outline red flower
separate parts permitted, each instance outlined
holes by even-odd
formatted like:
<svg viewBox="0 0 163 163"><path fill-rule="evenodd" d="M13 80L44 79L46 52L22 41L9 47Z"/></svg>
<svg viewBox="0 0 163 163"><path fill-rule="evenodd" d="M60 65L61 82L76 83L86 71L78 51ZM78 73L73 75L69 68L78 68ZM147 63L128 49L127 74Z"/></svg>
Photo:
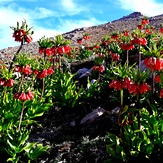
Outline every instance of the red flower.
<svg viewBox="0 0 163 163"><path fill-rule="evenodd" d="M30 91L26 94L29 98L29 100L32 100L34 97L34 93Z"/></svg>
<svg viewBox="0 0 163 163"><path fill-rule="evenodd" d="M3 78L1 78L0 81L0 86L4 86L5 85L5 81L7 81Z"/></svg>
<svg viewBox="0 0 163 163"><path fill-rule="evenodd" d="M100 70L99 69L99 66L95 66L97 65L93 66L93 70L96 71Z"/></svg>
<svg viewBox="0 0 163 163"><path fill-rule="evenodd" d="M156 75L154 80L159 83L161 82L160 76L158 75Z"/></svg>
<svg viewBox="0 0 163 163"><path fill-rule="evenodd" d="M146 93L148 90L152 90L151 89L147 83L143 83L138 86L138 91L139 89L140 94Z"/></svg>
<svg viewBox="0 0 163 163"><path fill-rule="evenodd" d="M151 89L147 83L143 83L139 85L135 84L131 84L128 88L129 93L132 93L136 95L136 94L140 93L141 94L145 93L149 90L151 90Z"/></svg>
<svg viewBox="0 0 163 163"><path fill-rule="evenodd" d="M6 83L3 85L10 87L12 87L14 83L14 79L10 79L4 82Z"/></svg>
<svg viewBox="0 0 163 163"><path fill-rule="evenodd" d="M80 38L81 39L77 39L77 43L80 44L82 44L82 39Z"/></svg>
<svg viewBox="0 0 163 163"><path fill-rule="evenodd" d="M21 93L19 97L18 98L19 100L26 101L27 99L26 93Z"/></svg>
<svg viewBox="0 0 163 163"><path fill-rule="evenodd" d="M142 20L142 25L148 25L149 23L149 19L145 18L143 19Z"/></svg>
<svg viewBox="0 0 163 163"><path fill-rule="evenodd" d="M144 27L144 25L140 24L136 27L140 30L142 30Z"/></svg>
<svg viewBox="0 0 163 163"><path fill-rule="evenodd" d="M16 39L14 40L20 42L24 39L23 38L26 34L26 33L23 29L19 29L15 31L14 30L13 37Z"/></svg>
<svg viewBox="0 0 163 163"><path fill-rule="evenodd" d="M89 35L85 35L84 34L83 39L88 40L90 39L90 36Z"/></svg>
<svg viewBox="0 0 163 163"><path fill-rule="evenodd" d="M44 49L46 48L39 47L39 54L44 54Z"/></svg>
<svg viewBox="0 0 163 163"><path fill-rule="evenodd" d="M28 36L25 36L25 42L29 43L32 42L33 39L32 38L30 35L26 35Z"/></svg>
<svg viewBox="0 0 163 163"><path fill-rule="evenodd" d="M163 27L160 27L160 33L163 33Z"/></svg>
<svg viewBox="0 0 163 163"><path fill-rule="evenodd" d="M46 51L46 56L48 56L52 55L52 53L51 48L47 48Z"/></svg>
<svg viewBox="0 0 163 163"><path fill-rule="evenodd" d="M159 71L163 69L163 59L160 58L156 60L156 64L155 69Z"/></svg>
<svg viewBox="0 0 163 163"><path fill-rule="evenodd" d="M57 48L57 53L61 54L65 53L65 51L64 46L61 46Z"/></svg>
<svg viewBox="0 0 163 163"><path fill-rule="evenodd" d="M136 38L132 40L131 41L132 44L142 45L146 45L147 43L147 42L146 38Z"/></svg>
<svg viewBox="0 0 163 163"><path fill-rule="evenodd" d="M151 57L149 58L145 58L145 60L143 62L144 65L152 71L153 70L155 70L156 60L156 58L155 57Z"/></svg>
<svg viewBox="0 0 163 163"><path fill-rule="evenodd" d="M122 50L132 50L134 47L134 45L130 43L122 43L124 44L120 44L122 45L120 46Z"/></svg>
<svg viewBox="0 0 163 163"><path fill-rule="evenodd" d="M41 79L47 76L48 74L47 75L47 70L45 70L47 69L43 70L37 74L36 78L40 78Z"/></svg>
<svg viewBox="0 0 163 163"><path fill-rule="evenodd" d="M104 65L100 65L102 66L99 66L99 72L104 72L105 70L105 69Z"/></svg>
<svg viewBox="0 0 163 163"><path fill-rule="evenodd" d="M144 63L144 65L152 71L153 70L158 70L159 71L163 69L163 59L160 59L162 58L157 59L154 57L149 57L151 58L146 58L143 63Z"/></svg>
<svg viewBox="0 0 163 163"><path fill-rule="evenodd" d="M57 53L57 47L54 47L54 45L51 49L52 54L56 55Z"/></svg>
<svg viewBox="0 0 163 163"><path fill-rule="evenodd" d="M161 89L160 92L160 98L163 98L163 89Z"/></svg>
<svg viewBox="0 0 163 163"><path fill-rule="evenodd" d="M127 89L128 89L131 84L133 84L133 80L132 82L131 79L128 77L127 77L123 80L122 84L122 88Z"/></svg>
<svg viewBox="0 0 163 163"><path fill-rule="evenodd" d="M112 34L111 37L113 39L118 39L119 35L115 33L116 34Z"/></svg>
<svg viewBox="0 0 163 163"><path fill-rule="evenodd" d="M111 88L119 90L121 89L121 82L120 81L115 79L114 81L113 79L109 85L109 88Z"/></svg>
<svg viewBox="0 0 163 163"><path fill-rule="evenodd" d="M50 69L47 69L47 73L48 75L52 75L54 71L52 68L48 68Z"/></svg>
<svg viewBox="0 0 163 163"><path fill-rule="evenodd" d="M21 92L23 93L18 92L14 94L14 98L17 99L21 100L22 101L32 100L34 97L34 93L30 91L27 93Z"/></svg>
<svg viewBox="0 0 163 163"><path fill-rule="evenodd" d="M127 30L123 32L124 36L129 36L129 30L128 32Z"/></svg>
<svg viewBox="0 0 163 163"><path fill-rule="evenodd" d="M39 71L37 70L33 70L34 75L38 75Z"/></svg>
<svg viewBox="0 0 163 163"><path fill-rule="evenodd" d="M101 72L105 71L105 69L104 65L96 66L96 64L93 68L94 71L97 71Z"/></svg>
<svg viewBox="0 0 163 163"><path fill-rule="evenodd" d="M101 53L97 55L99 56L97 57L104 58L106 57L105 54Z"/></svg>
<svg viewBox="0 0 163 163"><path fill-rule="evenodd" d="M69 53L71 49L70 46L66 46L65 44L64 49L65 53Z"/></svg>
<svg viewBox="0 0 163 163"><path fill-rule="evenodd" d="M112 59L112 61L118 61L120 59L120 55L116 53L112 53L111 55Z"/></svg>
<svg viewBox="0 0 163 163"><path fill-rule="evenodd" d="M137 88L137 86L133 83L134 84L130 84L128 88L129 93L137 94L138 93Z"/></svg>
<svg viewBox="0 0 163 163"><path fill-rule="evenodd" d="M150 28L146 28L146 30L145 30L147 34L151 34L152 33Z"/></svg>
<svg viewBox="0 0 163 163"><path fill-rule="evenodd" d="M19 99L20 93L18 92L14 94L14 98L17 99Z"/></svg>
<svg viewBox="0 0 163 163"><path fill-rule="evenodd" d="M27 66L24 66L23 72L25 73L23 74L29 75L33 72L32 71L29 65L25 65Z"/></svg>
<svg viewBox="0 0 163 163"><path fill-rule="evenodd" d="M16 65L14 69L15 72L22 72L22 68L23 70L22 66Z"/></svg>

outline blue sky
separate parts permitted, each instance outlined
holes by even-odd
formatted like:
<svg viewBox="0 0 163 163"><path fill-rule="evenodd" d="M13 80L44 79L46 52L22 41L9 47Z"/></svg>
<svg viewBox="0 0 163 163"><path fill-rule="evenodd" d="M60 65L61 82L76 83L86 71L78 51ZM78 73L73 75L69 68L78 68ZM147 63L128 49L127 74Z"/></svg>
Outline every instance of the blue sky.
<svg viewBox="0 0 163 163"><path fill-rule="evenodd" d="M109 0L50 0L0 0L0 49L19 45L21 43L16 43L12 37L12 31L9 26L16 26L16 22L20 22L25 19L29 25L29 26L33 26L34 33L33 37L33 41L38 41L42 36L50 37L67 32L77 28L86 27L103 24L120 18L129 14L136 11L140 12L147 16L153 16L163 14L163 0L115 0L117 1Z"/></svg>

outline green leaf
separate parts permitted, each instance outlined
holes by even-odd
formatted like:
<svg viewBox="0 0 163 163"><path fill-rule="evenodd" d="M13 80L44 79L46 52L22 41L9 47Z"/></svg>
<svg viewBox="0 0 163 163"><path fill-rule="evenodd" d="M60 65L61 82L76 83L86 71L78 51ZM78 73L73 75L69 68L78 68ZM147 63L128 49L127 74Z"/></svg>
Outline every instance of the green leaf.
<svg viewBox="0 0 163 163"><path fill-rule="evenodd" d="M32 152L29 152L31 153L27 155L29 156L31 160L34 160L38 158L44 153L50 153L47 151L49 148L49 146L44 146L41 144L36 144L36 146L35 146L33 150L32 148Z"/></svg>
<svg viewBox="0 0 163 163"><path fill-rule="evenodd" d="M7 142L10 148L14 151L16 151L16 149L17 147L12 144L8 139Z"/></svg>

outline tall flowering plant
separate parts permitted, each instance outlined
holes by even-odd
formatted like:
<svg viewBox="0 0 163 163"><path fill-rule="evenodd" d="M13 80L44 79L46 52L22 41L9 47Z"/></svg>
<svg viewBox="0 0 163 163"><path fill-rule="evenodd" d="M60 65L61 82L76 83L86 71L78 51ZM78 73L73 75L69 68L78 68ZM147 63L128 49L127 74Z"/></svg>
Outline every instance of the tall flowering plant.
<svg viewBox="0 0 163 163"><path fill-rule="evenodd" d="M8 161L16 163L21 161L25 159L29 162L38 158L43 152L47 152L49 148L48 146L44 146L40 144L33 142L28 141L32 126L34 123L37 124L37 122L35 118L43 115L45 111L46 111L50 108L52 104L50 102L46 102L45 99L40 100L40 95L37 90L35 90L36 86L34 83L34 68L37 67L36 60L25 53L20 53L22 46L26 43L30 43L32 40L31 35L34 33L30 30L33 28L29 28L26 21L23 21L21 27L19 23L17 23L17 27L11 27L14 31L13 36L15 39L15 41L22 42L18 50L14 56L9 66L1 61L0 70L0 91L1 89L0 98L0 142L1 146L0 153L1 157L3 155L8 156L1 161L5 161L4 162Z"/></svg>
<svg viewBox="0 0 163 163"><path fill-rule="evenodd" d="M19 48L13 58L10 64L9 70L11 70L14 62L16 58L16 55L18 55L24 44L27 43L27 44L31 43L33 39L32 40L32 36L34 32L33 30L32 32L32 28L34 27L29 27L25 19L23 22L22 20L21 26L19 22L17 22L17 26L15 27L12 26L10 27L13 31L13 37L15 40L16 41L21 43Z"/></svg>
<svg viewBox="0 0 163 163"><path fill-rule="evenodd" d="M162 71L163 69L163 65L162 50L163 50L162 46L159 46L159 40L162 40L157 38L157 42L156 40L153 40L153 44L149 45L151 46L146 48L148 49L142 48L143 55L144 54L146 57L143 62L143 63L146 67L146 68L150 70L152 77L152 83L151 81L152 85L152 89L151 102L154 103L154 99L155 87L155 81L156 73Z"/></svg>

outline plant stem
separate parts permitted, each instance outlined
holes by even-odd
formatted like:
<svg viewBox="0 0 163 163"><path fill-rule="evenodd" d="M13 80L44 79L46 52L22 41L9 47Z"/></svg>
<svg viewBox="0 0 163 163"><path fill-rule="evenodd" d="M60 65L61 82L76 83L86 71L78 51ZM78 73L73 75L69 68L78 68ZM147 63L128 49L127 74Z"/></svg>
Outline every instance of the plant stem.
<svg viewBox="0 0 163 163"><path fill-rule="evenodd" d="M20 54L19 53L23 46L24 42L24 39L23 41L22 39L21 44L19 48L15 54L10 64L9 69L9 73L11 71L14 61L15 63L16 58L16 54Z"/></svg>
<svg viewBox="0 0 163 163"><path fill-rule="evenodd" d="M155 86L155 71L153 69L152 74L152 85L151 83L152 88L151 99L151 104L155 103L154 102L154 98Z"/></svg>
<svg viewBox="0 0 163 163"><path fill-rule="evenodd" d="M120 89L120 107L119 116L118 123L121 127L122 123L122 114L121 114L123 110L123 89Z"/></svg>
<svg viewBox="0 0 163 163"><path fill-rule="evenodd" d="M46 47L44 50L44 64L46 60Z"/></svg>
<svg viewBox="0 0 163 163"><path fill-rule="evenodd" d="M23 75L22 73L20 82L19 86L18 91L19 93L23 82L24 77L24 73Z"/></svg>
<svg viewBox="0 0 163 163"><path fill-rule="evenodd" d="M4 86L4 90L2 103L4 104L6 94L7 88L7 86Z"/></svg>
<svg viewBox="0 0 163 163"><path fill-rule="evenodd" d="M123 89L120 89L120 107L119 116L118 123L120 127L120 136L122 140L122 144L124 144L124 129L122 123L122 119L123 105Z"/></svg>
<svg viewBox="0 0 163 163"><path fill-rule="evenodd" d="M18 131L19 133L21 125L23 116L24 109L24 105L25 101L23 101L22 105L22 109L19 122Z"/></svg>
<svg viewBox="0 0 163 163"><path fill-rule="evenodd" d="M42 80L42 91L40 99L41 101L44 93L45 85L44 77Z"/></svg>
<svg viewBox="0 0 163 163"><path fill-rule="evenodd" d="M100 72L99 70L98 77L97 81L100 82Z"/></svg>
<svg viewBox="0 0 163 163"><path fill-rule="evenodd" d="M127 50L127 54L126 59L127 68L128 70L129 60L129 50Z"/></svg>
<svg viewBox="0 0 163 163"><path fill-rule="evenodd" d="M140 46L139 46L138 59L138 68L140 69L141 68L140 65L141 61L141 57Z"/></svg>
<svg viewBox="0 0 163 163"><path fill-rule="evenodd" d="M61 72L61 55L59 55L59 69Z"/></svg>
<svg viewBox="0 0 163 163"><path fill-rule="evenodd" d="M138 129L140 129L140 110L139 112L140 108L140 94L138 92L137 97L137 107L138 111L137 115L138 119Z"/></svg>

